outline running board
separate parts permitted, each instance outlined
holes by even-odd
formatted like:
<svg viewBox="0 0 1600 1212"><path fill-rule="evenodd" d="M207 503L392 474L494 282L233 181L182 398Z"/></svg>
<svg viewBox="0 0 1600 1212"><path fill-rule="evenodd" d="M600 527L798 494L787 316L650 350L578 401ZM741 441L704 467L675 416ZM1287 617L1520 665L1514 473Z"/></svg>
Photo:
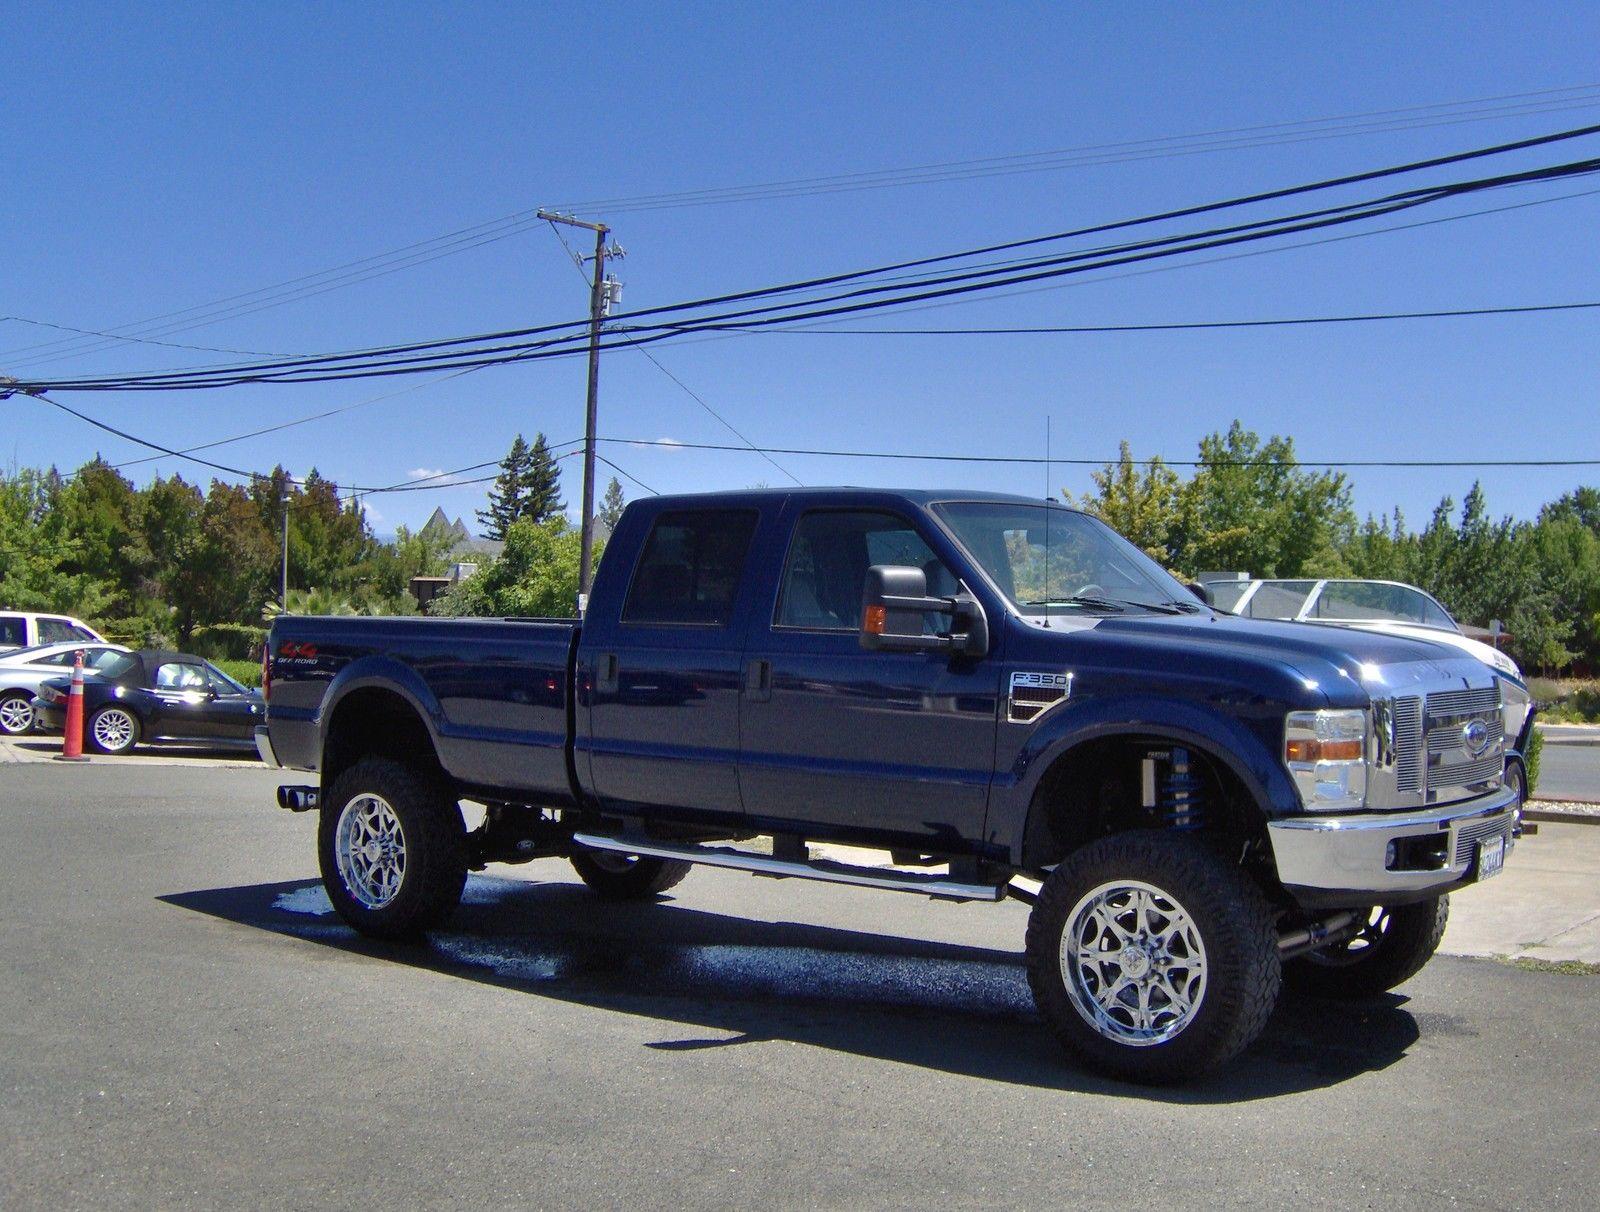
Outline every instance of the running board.
<svg viewBox="0 0 1600 1212"><path fill-rule="evenodd" d="M1006 893L1007 884L965 883L942 877L882 869L866 868L824 860L794 861L718 847L666 843L635 838L616 838L577 832L573 837L574 843L592 849L660 858L738 870L773 878L795 878L898 891L921 893L938 899L998 902Z"/></svg>

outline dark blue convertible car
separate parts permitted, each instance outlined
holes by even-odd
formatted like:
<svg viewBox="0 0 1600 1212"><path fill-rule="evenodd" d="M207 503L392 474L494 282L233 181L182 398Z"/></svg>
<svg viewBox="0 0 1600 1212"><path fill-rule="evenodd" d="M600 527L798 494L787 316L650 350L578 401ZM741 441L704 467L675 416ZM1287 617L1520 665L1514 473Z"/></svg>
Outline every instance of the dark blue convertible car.
<svg viewBox="0 0 1600 1212"><path fill-rule="evenodd" d="M126 754L142 741L180 741L219 745L252 745L254 726L264 721L264 702L258 691L251 691L199 656L172 651L144 650L120 654L84 678L84 747L102 754ZM62 730L71 678L64 677L45 682L33 704L39 728L49 731Z"/></svg>

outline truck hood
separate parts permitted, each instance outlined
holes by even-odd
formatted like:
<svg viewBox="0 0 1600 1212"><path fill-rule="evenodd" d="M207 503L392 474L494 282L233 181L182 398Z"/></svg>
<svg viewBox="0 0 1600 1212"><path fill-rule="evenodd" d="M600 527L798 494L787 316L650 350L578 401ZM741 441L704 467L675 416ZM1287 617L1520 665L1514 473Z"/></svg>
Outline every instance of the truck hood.
<svg viewBox="0 0 1600 1212"><path fill-rule="evenodd" d="M1052 620L1052 630L1046 631L1030 618L1028 649L1035 649L1039 638L1092 632L1095 642L1079 652L1095 656L1095 663L1185 677L1210 676L1244 685L1253 682L1248 670L1275 671L1285 696L1307 702L1324 698L1329 705L1365 705L1371 697L1419 684L1459 679L1485 682L1489 672L1482 664L1453 647L1432 640L1305 623L1256 620L1218 613L1171 615L1129 613L1093 619Z"/></svg>

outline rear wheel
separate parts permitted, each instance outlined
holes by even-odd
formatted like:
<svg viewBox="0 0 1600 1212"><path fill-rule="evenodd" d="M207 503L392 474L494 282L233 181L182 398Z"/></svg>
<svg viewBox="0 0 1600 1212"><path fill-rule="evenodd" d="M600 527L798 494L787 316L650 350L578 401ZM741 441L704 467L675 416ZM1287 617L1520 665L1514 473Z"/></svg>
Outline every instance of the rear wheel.
<svg viewBox="0 0 1600 1212"><path fill-rule="evenodd" d="M89 717L85 731L85 741L94 751L108 755L119 755L131 752L138 742L141 732L138 718L132 711L120 706L113 705L101 708Z"/></svg>
<svg viewBox="0 0 1600 1212"><path fill-rule="evenodd" d="M467 875L466 831L459 806L437 779L391 759L367 758L347 769L335 780L322 807L319 828L319 860L326 890L337 913L358 932L376 938L410 940L444 923L458 905Z"/></svg>
<svg viewBox="0 0 1600 1212"><path fill-rule="evenodd" d="M13 736L26 734L33 728L34 717L30 695L13 691L0 696L0 733Z"/></svg>
<svg viewBox="0 0 1600 1212"><path fill-rule="evenodd" d="M590 888L603 899L620 901L650 898L673 887L684 879L692 866L687 862L604 851L582 851L572 856L571 861L577 873Z"/></svg>
<svg viewBox="0 0 1600 1212"><path fill-rule="evenodd" d="M1069 856L1047 878L1031 915L1027 936L1028 975L1039 1009L1063 1045L1086 1065L1114 1077L1146 1083L1169 1083L1193 1078L1226 1062L1250 1044L1265 1026L1280 989L1280 966L1272 913L1258 888L1243 873L1190 836L1142 830L1100 839Z"/></svg>
<svg viewBox="0 0 1600 1212"><path fill-rule="evenodd" d="M1369 909L1359 934L1346 942L1293 959L1284 966L1284 983L1294 990L1326 998L1346 1000L1375 996L1398 986L1421 970L1437 950L1448 921L1448 895L1409 905Z"/></svg>

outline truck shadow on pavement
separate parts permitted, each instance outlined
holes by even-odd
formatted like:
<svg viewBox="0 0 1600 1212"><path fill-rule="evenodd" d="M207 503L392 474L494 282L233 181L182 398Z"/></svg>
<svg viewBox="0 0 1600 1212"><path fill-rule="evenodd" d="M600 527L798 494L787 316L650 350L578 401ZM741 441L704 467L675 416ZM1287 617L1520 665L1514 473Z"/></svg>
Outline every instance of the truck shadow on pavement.
<svg viewBox="0 0 1600 1212"><path fill-rule="evenodd" d="M163 903L346 952L581 1005L683 1024L703 1031L644 1045L662 1051L704 1050L774 1040L806 1044L1010 1084L1139 1097L1161 1102L1207 1104L1267 1098L1324 1087L1394 1065L1419 1038L1419 1026L1398 994L1356 1005L1285 996L1260 1042L1224 1072L1188 1087L1149 1089L1112 1082L1077 1069L1058 1047L1035 1011L1019 953L790 922L765 922L684 907L665 897L653 903L613 904L597 900L579 885L474 875L450 927L415 946L365 940L337 919L318 881L277 883L193 891L160 897Z"/></svg>

